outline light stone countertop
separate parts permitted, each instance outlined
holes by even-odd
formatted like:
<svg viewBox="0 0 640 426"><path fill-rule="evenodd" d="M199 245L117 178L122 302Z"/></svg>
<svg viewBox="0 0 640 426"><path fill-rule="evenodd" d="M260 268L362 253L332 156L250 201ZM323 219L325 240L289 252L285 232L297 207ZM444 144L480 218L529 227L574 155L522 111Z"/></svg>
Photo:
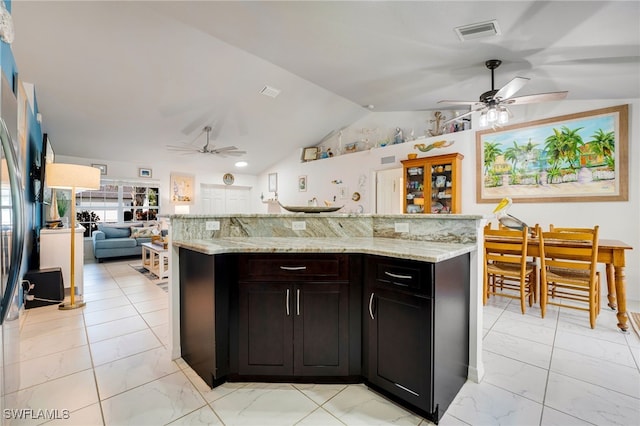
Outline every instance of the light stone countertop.
<svg viewBox="0 0 640 426"><path fill-rule="evenodd" d="M476 250L476 244L462 243L449 243L374 237L334 238L243 237L228 237L207 240L201 239L186 241L172 241L173 245L201 253L211 255L229 253L293 253L297 252L314 253L361 253L437 263Z"/></svg>

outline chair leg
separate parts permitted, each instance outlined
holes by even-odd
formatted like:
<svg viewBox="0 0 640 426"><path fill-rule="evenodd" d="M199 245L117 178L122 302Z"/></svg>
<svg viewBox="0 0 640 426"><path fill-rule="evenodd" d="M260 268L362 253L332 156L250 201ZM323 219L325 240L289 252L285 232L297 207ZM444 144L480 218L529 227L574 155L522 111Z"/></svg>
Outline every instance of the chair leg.
<svg viewBox="0 0 640 426"><path fill-rule="evenodd" d="M486 272L485 271L483 282L483 305L486 305L488 297L488 277Z"/></svg>
<svg viewBox="0 0 640 426"><path fill-rule="evenodd" d="M593 330L595 328L596 320L596 299L597 297L594 290L590 291L589 300L589 310L590 322L590 326Z"/></svg>
<svg viewBox="0 0 640 426"><path fill-rule="evenodd" d="M546 313L547 295L547 284L545 281L541 280L540 285L540 299L541 317L544 318Z"/></svg>

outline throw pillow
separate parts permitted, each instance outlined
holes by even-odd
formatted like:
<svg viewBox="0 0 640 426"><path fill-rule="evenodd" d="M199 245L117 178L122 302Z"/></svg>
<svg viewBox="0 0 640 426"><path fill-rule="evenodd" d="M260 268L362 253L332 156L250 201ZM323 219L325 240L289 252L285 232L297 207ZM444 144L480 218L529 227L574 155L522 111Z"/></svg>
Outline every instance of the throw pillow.
<svg viewBox="0 0 640 426"><path fill-rule="evenodd" d="M131 237L134 238L150 238L153 236L158 234L158 230L157 227L131 227Z"/></svg>

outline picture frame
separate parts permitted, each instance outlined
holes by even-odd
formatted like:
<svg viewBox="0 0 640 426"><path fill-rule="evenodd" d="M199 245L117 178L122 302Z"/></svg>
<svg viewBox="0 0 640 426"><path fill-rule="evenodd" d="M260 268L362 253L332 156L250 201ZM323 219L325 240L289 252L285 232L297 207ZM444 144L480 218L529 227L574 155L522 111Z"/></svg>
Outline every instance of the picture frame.
<svg viewBox="0 0 640 426"><path fill-rule="evenodd" d="M628 104L571 114L476 132L476 198L478 203L495 203L508 196L514 201L526 203L550 202L628 201Z"/></svg>
<svg viewBox="0 0 640 426"><path fill-rule="evenodd" d="M189 205L194 203L195 191L195 180L193 175L177 173L170 173L170 203L178 205Z"/></svg>
<svg viewBox="0 0 640 426"><path fill-rule="evenodd" d="M103 164L91 164L92 167L97 168L100 170L100 174L103 175L107 175L107 165Z"/></svg>
<svg viewBox="0 0 640 426"><path fill-rule="evenodd" d="M307 175L300 175L302 176L298 176L298 191L301 192L306 192L307 190Z"/></svg>
<svg viewBox="0 0 640 426"><path fill-rule="evenodd" d="M311 161L316 160L318 156L319 148L317 147L308 147L303 149L303 153L302 160L305 161Z"/></svg>
<svg viewBox="0 0 640 426"><path fill-rule="evenodd" d="M270 173L268 176L268 191L271 192L277 192L278 190L278 184L277 173Z"/></svg>
<svg viewBox="0 0 640 426"><path fill-rule="evenodd" d="M148 168L140 168L139 167L138 172L139 177L146 178L152 178L152 169Z"/></svg>

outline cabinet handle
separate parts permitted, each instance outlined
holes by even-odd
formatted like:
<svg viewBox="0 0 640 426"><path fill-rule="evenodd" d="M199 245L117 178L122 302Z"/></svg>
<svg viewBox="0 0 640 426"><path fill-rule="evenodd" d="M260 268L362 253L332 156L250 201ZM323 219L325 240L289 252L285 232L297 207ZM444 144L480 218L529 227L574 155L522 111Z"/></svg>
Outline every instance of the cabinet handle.
<svg viewBox="0 0 640 426"><path fill-rule="evenodd" d="M376 319L374 318L373 309L373 301L375 293L371 293L371 294L369 302L369 312L371 319Z"/></svg>
<svg viewBox="0 0 640 426"><path fill-rule="evenodd" d="M297 295L296 308L297 316L301 315L300 314L300 289L297 289Z"/></svg>
<svg viewBox="0 0 640 426"><path fill-rule="evenodd" d="M289 316L290 314L289 301L290 303L290 289L287 289L286 292L286 315Z"/></svg>
<svg viewBox="0 0 640 426"><path fill-rule="evenodd" d="M397 383L394 383L395 386L403 390L412 394L417 397L421 396L417 393L409 389L408 388Z"/></svg>
<svg viewBox="0 0 640 426"><path fill-rule="evenodd" d="M306 266L280 266L280 269L289 271L293 271L306 270Z"/></svg>
<svg viewBox="0 0 640 426"><path fill-rule="evenodd" d="M414 278L410 275L404 275L394 274L387 271L385 271L384 274L393 278L400 279L411 279Z"/></svg>

